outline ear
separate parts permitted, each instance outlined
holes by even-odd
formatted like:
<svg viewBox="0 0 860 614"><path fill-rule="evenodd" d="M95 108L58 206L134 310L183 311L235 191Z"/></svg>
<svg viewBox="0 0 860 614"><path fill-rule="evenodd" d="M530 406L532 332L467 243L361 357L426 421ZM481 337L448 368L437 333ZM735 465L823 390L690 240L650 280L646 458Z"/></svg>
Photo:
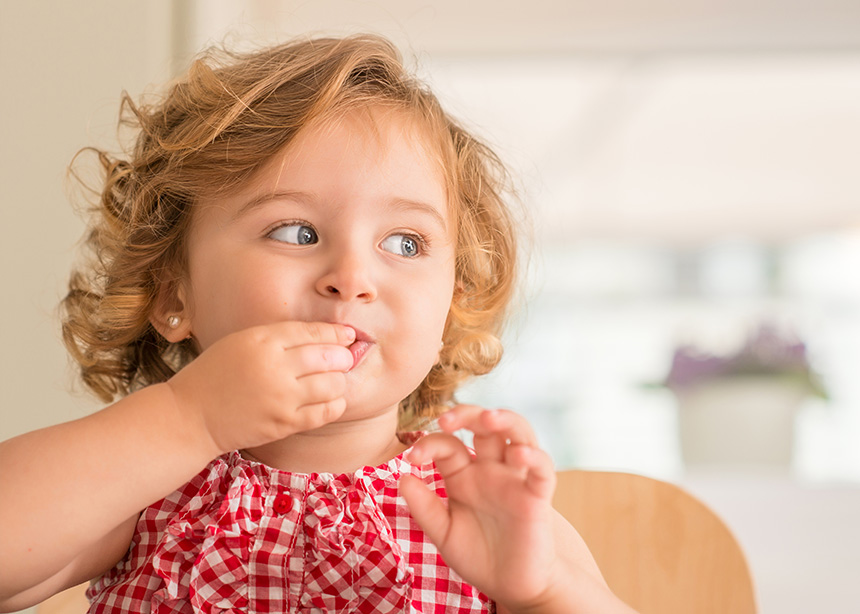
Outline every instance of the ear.
<svg viewBox="0 0 860 614"><path fill-rule="evenodd" d="M182 282L164 284L158 294L149 319L154 328L170 343L177 343L190 337L192 333L191 313L188 307L187 292ZM173 320L178 319L178 324Z"/></svg>

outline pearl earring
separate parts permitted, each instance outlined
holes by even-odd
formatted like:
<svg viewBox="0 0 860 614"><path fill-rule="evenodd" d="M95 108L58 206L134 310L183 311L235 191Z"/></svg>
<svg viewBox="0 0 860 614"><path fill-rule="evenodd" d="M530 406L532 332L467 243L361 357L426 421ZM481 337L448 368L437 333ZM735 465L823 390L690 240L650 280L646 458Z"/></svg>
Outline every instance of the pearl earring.
<svg viewBox="0 0 860 614"><path fill-rule="evenodd" d="M168 326L172 329L176 329L181 322L181 317L174 315L170 315L167 320Z"/></svg>

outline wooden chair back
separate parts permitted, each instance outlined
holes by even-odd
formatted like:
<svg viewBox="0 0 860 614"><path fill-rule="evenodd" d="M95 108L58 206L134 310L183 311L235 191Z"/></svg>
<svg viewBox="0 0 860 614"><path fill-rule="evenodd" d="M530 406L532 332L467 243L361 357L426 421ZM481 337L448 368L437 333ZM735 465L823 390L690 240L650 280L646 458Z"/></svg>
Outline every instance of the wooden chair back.
<svg viewBox="0 0 860 614"><path fill-rule="evenodd" d="M740 546L723 521L704 504L682 489L669 483L634 474L593 471L571 470L559 472L554 506L579 532L591 550L610 588L623 600L642 614L754 614L757 610L751 574Z"/></svg>

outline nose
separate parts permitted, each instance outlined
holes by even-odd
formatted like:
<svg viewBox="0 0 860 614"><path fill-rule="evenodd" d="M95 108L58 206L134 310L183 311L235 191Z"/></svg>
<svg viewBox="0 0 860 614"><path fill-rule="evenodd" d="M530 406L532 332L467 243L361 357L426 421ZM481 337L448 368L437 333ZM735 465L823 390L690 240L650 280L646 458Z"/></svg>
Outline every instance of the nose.
<svg viewBox="0 0 860 614"><path fill-rule="evenodd" d="M376 299L377 289L372 277L369 263L366 258L354 251L343 250L333 255L327 267L316 283L316 290L320 295L345 301L358 300L368 302Z"/></svg>

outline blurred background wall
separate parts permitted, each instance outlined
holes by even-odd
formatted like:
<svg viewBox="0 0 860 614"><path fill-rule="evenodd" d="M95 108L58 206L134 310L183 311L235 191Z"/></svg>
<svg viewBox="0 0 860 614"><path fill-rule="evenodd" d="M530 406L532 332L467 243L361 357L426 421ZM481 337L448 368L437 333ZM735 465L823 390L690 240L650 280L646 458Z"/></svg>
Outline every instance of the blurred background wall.
<svg viewBox="0 0 860 614"><path fill-rule="evenodd" d="M310 33L378 32L391 37L453 112L498 149L516 172L522 201L532 220L521 229L532 249L520 311L508 334L509 350L499 370L464 389L461 399L517 409L528 416L558 465L627 470L681 482L723 512L749 550L765 612L856 612L860 606L857 515L860 498L860 172L860 4L839 0L730 0L690 3L670 0L435 2L315 0L141 2L97 0L0 3L0 120L2 127L2 307L0 360L0 438L82 416L99 405L78 391L60 339L56 310L84 225L69 203L65 170L76 150L91 143L117 150L115 125L120 91L140 95L181 71L197 51L214 42L245 49ZM684 444L698 423L706 438Z"/></svg>
<svg viewBox="0 0 860 614"><path fill-rule="evenodd" d="M4 438L45 425L76 418L97 406L85 397L70 396L71 375L60 339L56 306L63 293L77 244L83 233L83 220L73 210L67 197L66 169L76 151L93 143L116 149L116 123L119 95L123 88L139 94L149 84L170 77L172 8L168 2L126 2L90 1L77 3L53 2L0 2L0 78L3 94L0 98L2 204L0 208L2 287L2 315L0 329L0 437Z"/></svg>

